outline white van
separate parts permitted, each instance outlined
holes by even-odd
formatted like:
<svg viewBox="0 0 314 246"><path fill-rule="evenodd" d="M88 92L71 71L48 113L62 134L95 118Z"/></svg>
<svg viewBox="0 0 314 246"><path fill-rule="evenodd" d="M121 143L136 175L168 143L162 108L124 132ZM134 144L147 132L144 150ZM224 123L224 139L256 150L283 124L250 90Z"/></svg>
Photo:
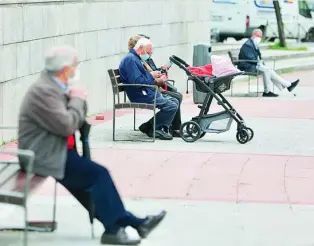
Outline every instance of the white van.
<svg viewBox="0 0 314 246"><path fill-rule="evenodd" d="M279 36L275 11L273 5L273 0L212 0L212 8L211 13L212 25L212 29L220 31L218 41L222 42L229 37L233 37L237 40L241 40L243 38L250 37L253 29L258 28L262 29L267 39L272 41ZM303 41L314 41L314 0L279 0L284 26L285 34L287 38L295 39L299 39Z"/></svg>
<svg viewBox="0 0 314 246"><path fill-rule="evenodd" d="M313 14L307 0L279 0L280 5L281 9L281 13L284 25L284 29L286 38L295 39L306 41L314 40L314 22L312 14ZM255 5L250 4L250 22L247 31L248 36L254 28L259 28L263 30L266 38L272 41L279 36L277 22L272 0L255 0L251 1Z"/></svg>
<svg viewBox="0 0 314 246"><path fill-rule="evenodd" d="M276 23L276 17L273 5L273 1L271 0L247 0L247 10L248 26L246 32L246 37L250 37L253 30L257 28L261 29L265 34L267 23Z"/></svg>
<svg viewBox="0 0 314 246"><path fill-rule="evenodd" d="M314 42L314 1L312 0L299 0L298 3L299 22L298 33L300 40L305 41Z"/></svg>
<svg viewBox="0 0 314 246"><path fill-rule="evenodd" d="M211 0L211 17L212 23L211 29L218 32L217 42L222 42L228 38L228 37L232 37L236 39L236 40L240 40L245 37L246 33L247 25L247 21L246 8L247 0Z"/></svg>

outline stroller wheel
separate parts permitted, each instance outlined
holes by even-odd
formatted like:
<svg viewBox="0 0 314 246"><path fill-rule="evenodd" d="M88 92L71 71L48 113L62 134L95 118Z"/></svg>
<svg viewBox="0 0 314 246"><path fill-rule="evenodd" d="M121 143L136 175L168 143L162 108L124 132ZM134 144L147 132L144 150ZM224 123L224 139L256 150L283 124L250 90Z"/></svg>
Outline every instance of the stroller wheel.
<svg viewBox="0 0 314 246"><path fill-rule="evenodd" d="M190 121L183 123L180 128L180 134L182 139L187 142L194 142L198 139L200 138L202 131L201 133L201 129L198 123L194 121Z"/></svg>
<svg viewBox="0 0 314 246"><path fill-rule="evenodd" d="M206 132L202 132L200 135L199 139L203 138L206 134Z"/></svg>
<svg viewBox="0 0 314 246"><path fill-rule="evenodd" d="M254 131L250 128L244 128L248 131L249 135L249 141L251 141L253 139L254 135Z"/></svg>
<svg viewBox="0 0 314 246"><path fill-rule="evenodd" d="M249 133L246 129L242 129L238 131L236 135L237 141L242 144L243 144L247 143L250 139L250 137Z"/></svg>

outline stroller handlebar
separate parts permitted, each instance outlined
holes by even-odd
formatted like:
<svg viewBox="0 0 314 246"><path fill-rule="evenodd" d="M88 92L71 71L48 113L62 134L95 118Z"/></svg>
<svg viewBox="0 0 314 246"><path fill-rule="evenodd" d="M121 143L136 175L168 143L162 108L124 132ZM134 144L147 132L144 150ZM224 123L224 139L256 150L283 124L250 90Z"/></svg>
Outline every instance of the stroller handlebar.
<svg viewBox="0 0 314 246"><path fill-rule="evenodd" d="M169 57L170 61L177 65L177 66L185 71L188 76L192 76L193 74L186 68L190 66L190 65L185 62L185 61L178 57L174 55L173 55Z"/></svg>

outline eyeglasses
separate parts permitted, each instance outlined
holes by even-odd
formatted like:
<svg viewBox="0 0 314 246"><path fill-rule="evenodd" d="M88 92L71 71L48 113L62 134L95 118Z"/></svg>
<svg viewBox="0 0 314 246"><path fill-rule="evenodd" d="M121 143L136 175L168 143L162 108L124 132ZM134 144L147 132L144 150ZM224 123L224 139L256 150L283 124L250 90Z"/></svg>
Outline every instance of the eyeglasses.
<svg viewBox="0 0 314 246"><path fill-rule="evenodd" d="M150 39L150 37L143 34L138 34L138 36L148 39Z"/></svg>

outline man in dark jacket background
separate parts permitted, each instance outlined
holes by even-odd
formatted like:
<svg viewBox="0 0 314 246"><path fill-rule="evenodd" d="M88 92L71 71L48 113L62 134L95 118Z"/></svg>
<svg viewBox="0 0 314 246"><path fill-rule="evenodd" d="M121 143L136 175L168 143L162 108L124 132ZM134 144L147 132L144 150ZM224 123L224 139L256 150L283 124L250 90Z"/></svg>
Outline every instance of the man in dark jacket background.
<svg viewBox="0 0 314 246"><path fill-rule="evenodd" d="M270 91L271 86L273 84L280 90L287 88L290 93L298 84L299 80L293 81L295 82L290 82L281 77L273 70L266 66L262 59L262 56L259 47L263 34L261 29L256 29L252 31L252 35L243 45L240 50L239 56L239 60L245 60L245 62L239 62L238 69L247 72L258 72L263 75L264 86L264 90L263 97L277 97L278 95Z"/></svg>

